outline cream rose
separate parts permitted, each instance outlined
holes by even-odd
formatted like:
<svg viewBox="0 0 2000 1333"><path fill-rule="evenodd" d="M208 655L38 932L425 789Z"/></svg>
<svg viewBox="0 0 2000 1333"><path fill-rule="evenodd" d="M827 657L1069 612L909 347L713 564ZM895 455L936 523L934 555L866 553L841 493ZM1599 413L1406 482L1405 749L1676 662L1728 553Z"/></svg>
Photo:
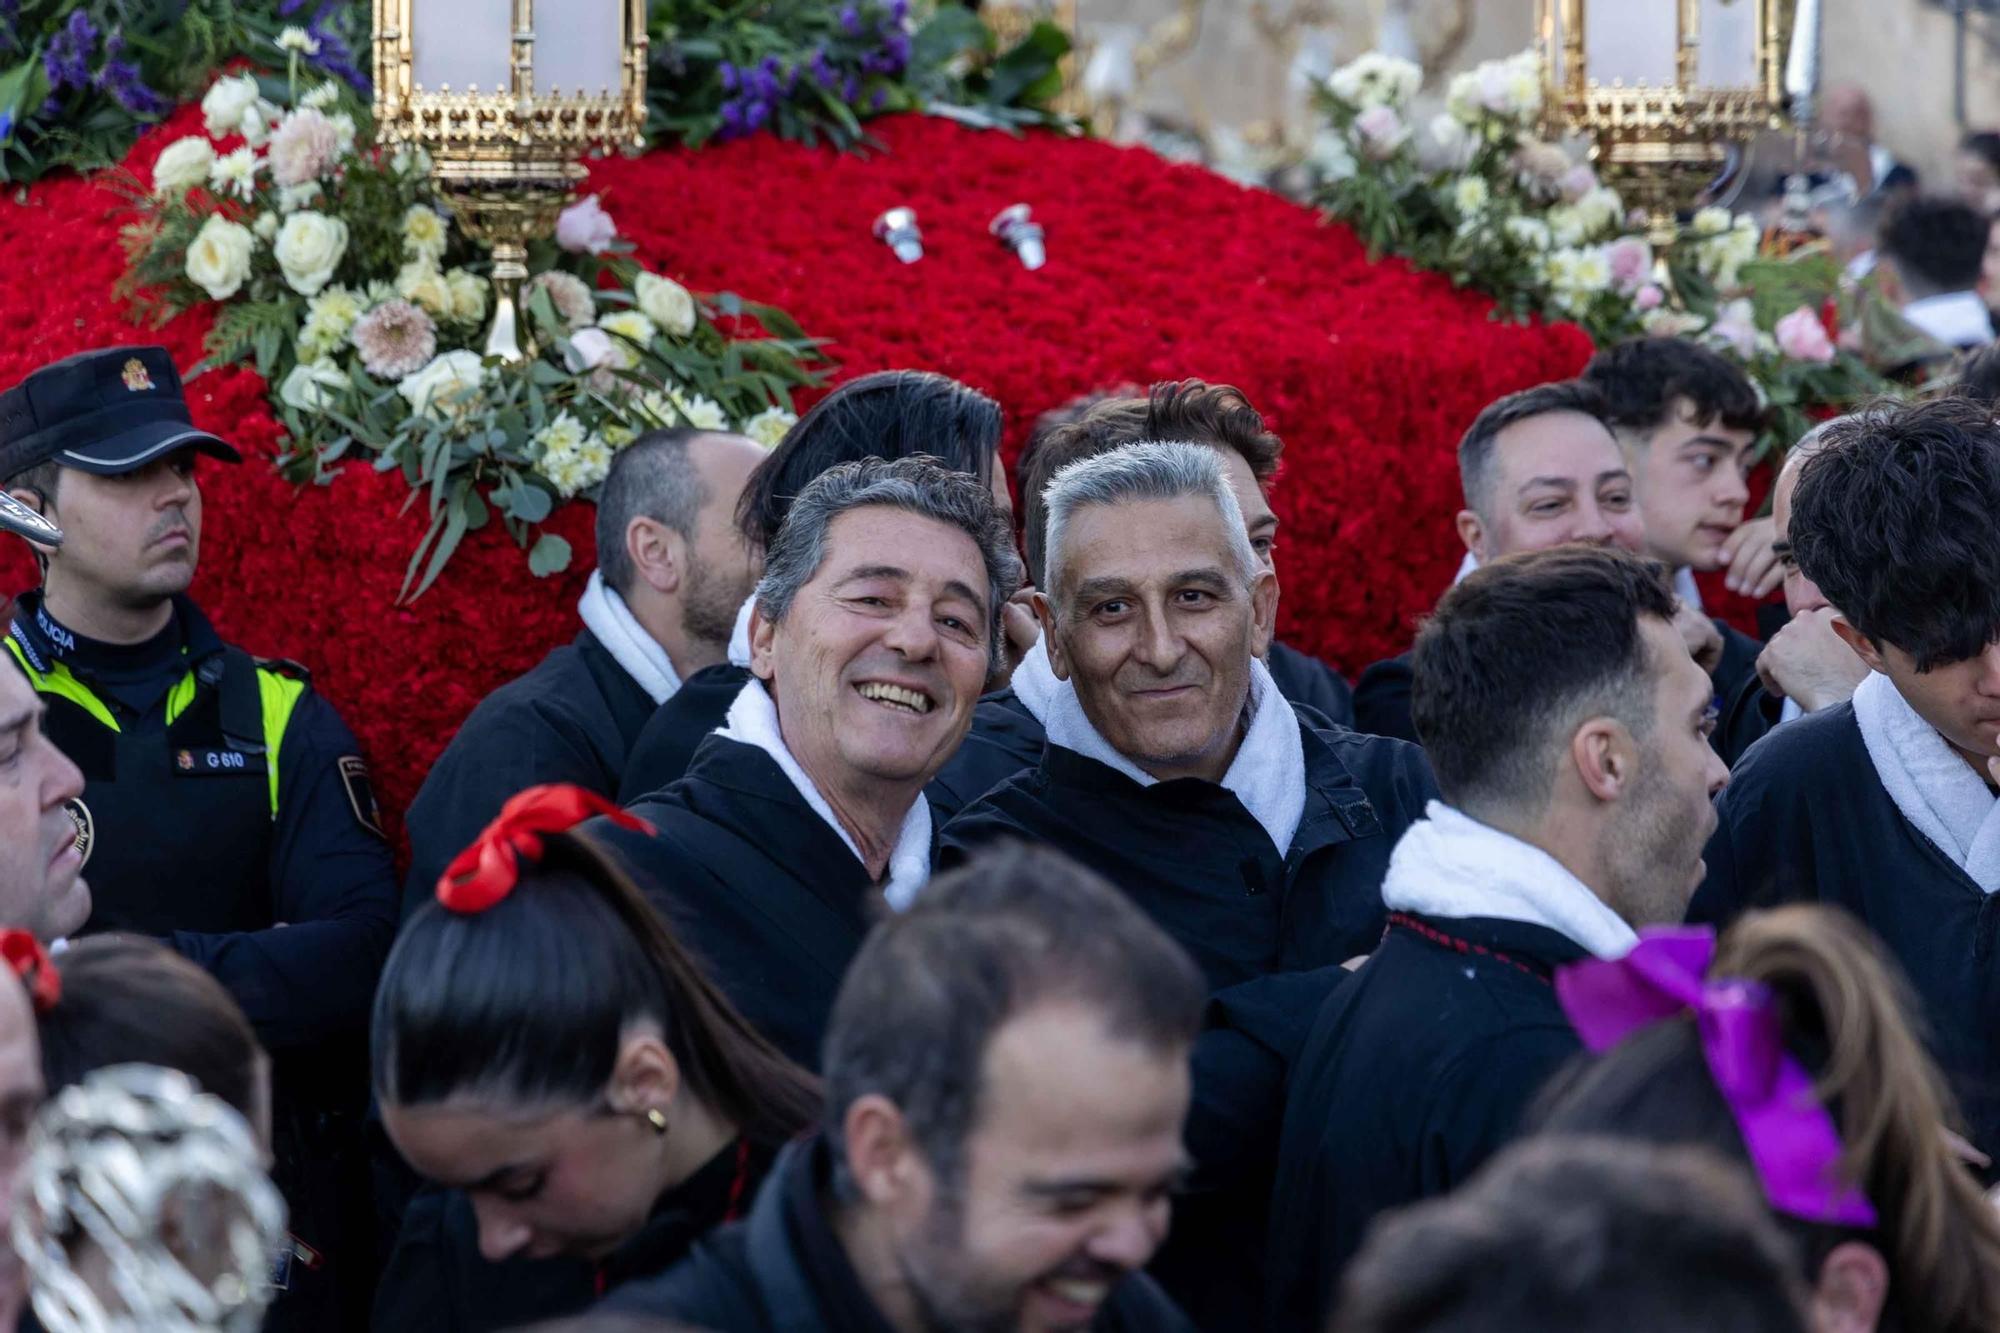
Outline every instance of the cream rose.
<svg viewBox="0 0 2000 1333"><path fill-rule="evenodd" d="M453 314L453 295L447 281L434 264L424 260L417 260L406 264L399 270L395 284L397 294L421 306L435 318L447 318Z"/></svg>
<svg viewBox="0 0 2000 1333"><path fill-rule="evenodd" d="M476 323L484 318L487 308L487 282L462 268L455 268L445 275L450 294L452 318L468 324Z"/></svg>
<svg viewBox="0 0 2000 1333"><path fill-rule="evenodd" d="M163 197L177 194L205 182L216 154L207 139L188 135L166 146L156 161L153 173L155 195Z"/></svg>
<svg viewBox="0 0 2000 1333"><path fill-rule="evenodd" d="M185 264L186 276L216 301L227 300L239 290L249 273L254 238L249 228L218 215L210 215L188 248Z"/></svg>
<svg viewBox="0 0 2000 1333"><path fill-rule="evenodd" d="M480 353L469 350L457 350L440 354L419 370L401 379L397 385L398 392L406 399L414 412L438 418L464 406L467 400L477 392L486 377Z"/></svg>
<svg viewBox="0 0 2000 1333"><path fill-rule="evenodd" d="M200 102L208 135L218 138L239 131L245 112L254 108L259 100L259 88L256 79L248 74L217 79Z"/></svg>
<svg viewBox="0 0 2000 1333"><path fill-rule="evenodd" d="M348 230L345 221L312 211L300 211L287 216L280 229L273 250L288 284L301 295L314 296L331 280L334 271L346 253Z"/></svg>
<svg viewBox="0 0 2000 1333"><path fill-rule="evenodd" d="M348 376L330 359L297 364L280 385L279 396L281 401L296 410L318 413L323 411L334 402L334 396L328 391L348 387Z"/></svg>
<svg viewBox="0 0 2000 1333"><path fill-rule="evenodd" d="M639 309L670 336L685 337L693 332L697 323L696 303L691 293L676 281L641 271L636 281L634 291Z"/></svg>

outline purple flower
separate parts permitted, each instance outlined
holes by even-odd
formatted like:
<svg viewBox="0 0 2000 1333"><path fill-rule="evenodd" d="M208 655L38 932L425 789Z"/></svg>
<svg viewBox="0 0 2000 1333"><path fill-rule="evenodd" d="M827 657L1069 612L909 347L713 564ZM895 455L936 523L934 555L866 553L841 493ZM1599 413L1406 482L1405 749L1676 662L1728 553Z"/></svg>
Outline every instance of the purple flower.
<svg viewBox="0 0 2000 1333"><path fill-rule="evenodd" d="M749 84L758 99L766 101L775 100L780 94L780 86L774 71L761 65L749 74Z"/></svg>
<svg viewBox="0 0 2000 1333"><path fill-rule="evenodd" d="M827 59L824 49L815 51L810 66L811 77L818 86L831 89L839 82L839 75Z"/></svg>
<svg viewBox="0 0 2000 1333"><path fill-rule="evenodd" d="M884 55L887 67L882 72L891 74L899 73L907 66L911 49L910 39L904 32L896 31L889 36L884 48Z"/></svg>
<svg viewBox="0 0 2000 1333"><path fill-rule="evenodd" d="M723 61L719 67L719 73L721 86L724 92L732 93L736 91L739 81L738 71L730 61Z"/></svg>
<svg viewBox="0 0 2000 1333"><path fill-rule="evenodd" d="M89 84L89 56L97 41L98 32L83 9L73 10L68 24L53 35L44 54L44 69L53 93L68 87L82 88Z"/></svg>
<svg viewBox="0 0 2000 1333"><path fill-rule="evenodd" d="M839 22L843 31L850 35L859 35L862 29L862 21L858 10L855 5L849 4L842 9L839 15Z"/></svg>
<svg viewBox="0 0 2000 1333"><path fill-rule="evenodd" d="M870 98L869 106L872 111L881 111L886 104L888 99L887 89L878 86Z"/></svg>
<svg viewBox="0 0 2000 1333"><path fill-rule="evenodd" d="M146 85L138 67L130 62L107 59L97 75L97 85L135 117L146 119L160 118L172 109L172 102Z"/></svg>
<svg viewBox="0 0 2000 1333"><path fill-rule="evenodd" d="M748 109L747 116L747 128L753 130L761 127L768 120L771 108L769 104L760 101L751 103Z"/></svg>
<svg viewBox="0 0 2000 1333"><path fill-rule="evenodd" d="M890 19L899 26L907 19L909 12L909 5L908 0L891 0L890 9Z"/></svg>
<svg viewBox="0 0 2000 1333"><path fill-rule="evenodd" d="M326 73L345 82L364 94L371 90L371 79L356 64L352 47L333 28L331 20L337 6L331 3L320 6L307 31L318 43L318 53L309 58L311 63Z"/></svg>
<svg viewBox="0 0 2000 1333"><path fill-rule="evenodd" d="M843 101L850 104L854 103L859 96L860 84L856 76L850 73L842 80L842 93Z"/></svg>

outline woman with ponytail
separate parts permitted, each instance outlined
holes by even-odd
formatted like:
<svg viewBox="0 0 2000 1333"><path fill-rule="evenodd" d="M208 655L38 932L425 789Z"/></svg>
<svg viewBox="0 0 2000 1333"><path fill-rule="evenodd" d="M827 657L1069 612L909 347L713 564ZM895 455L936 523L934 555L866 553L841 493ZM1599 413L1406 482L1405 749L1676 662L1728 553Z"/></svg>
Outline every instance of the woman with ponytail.
<svg viewBox="0 0 2000 1333"><path fill-rule="evenodd" d="M813 1122L818 1085L752 1029L707 979L624 872L576 825L597 814L629 828L641 822L577 787L547 786L523 791L447 870L435 897L406 923L385 967L372 1016L372 1072L384 1129L403 1159L434 1186L413 1200L376 1304L376 1329L472 1330L504 1327L578 1311L615 1284L666 1269L699 1235L744 1211L780 1145Z"/></svg>
<svg viewBox="0 0 2000 1333"><path fill-rule="evenodd" d="M1906 988L1862 927L1833 908L1794 906L1744 916L1717 941L1705 927L1651 933L1622 961L1582 963L1557 974L1557 994L1588 1048L1601 1054L1561 1075L1544 1096L1538 1126L1544 1132L1598 1134L1710 1146L1752 1167L1776 1215L1799 1242L1809 1284L1815 1333L1987 1333L2000 1328L2000 1215L1981 1192L1941 1077L1913 1031Z"/></svg>

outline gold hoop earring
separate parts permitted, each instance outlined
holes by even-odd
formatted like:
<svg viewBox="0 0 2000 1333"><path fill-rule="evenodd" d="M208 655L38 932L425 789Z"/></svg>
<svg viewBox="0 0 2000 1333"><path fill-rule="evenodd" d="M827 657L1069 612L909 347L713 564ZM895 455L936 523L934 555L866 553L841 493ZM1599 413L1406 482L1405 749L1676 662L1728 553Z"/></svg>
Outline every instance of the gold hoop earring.
<svg viewBox="0 0 2000 1333"><path fill-rule="evenodd" d="M658 1136L664 1137L668 1131L668 1122L662 1111L656 1108L646 1110L644 1117Z"/></svg>

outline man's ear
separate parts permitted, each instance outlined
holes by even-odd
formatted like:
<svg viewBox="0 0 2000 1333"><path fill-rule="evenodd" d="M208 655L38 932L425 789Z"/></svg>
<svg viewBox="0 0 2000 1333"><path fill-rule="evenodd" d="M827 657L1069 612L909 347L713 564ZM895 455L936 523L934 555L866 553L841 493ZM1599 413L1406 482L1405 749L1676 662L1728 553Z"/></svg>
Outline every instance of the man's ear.
<svg viewBox="0 0 2000 1333"><path fill-rule="evenodd" d="M13 498L43 517L48 518L54 506L39 490L26 487L9 488L7 493ZM54 547L30 541L29 545L45 562L55 551Z"/></svg>
<svg viewBox="0 0 2000 1333"><path fill-rule="evenodd" d="M879 1094L868 1094L854 1100L843 1118L843 1135L849 1172L864 1197L873 1206L894 1206L929 1188L929 1174L900 1110L891 1100Z"/></svg>
<svg viewBox="0 0 2000 1333"><path fill-rule="evenodd" d="M1629 792L1636 775L1637 754L1630 735L1623 724L1610 717L1594 717L1583 723L1573 735L1569 752L1571 762L1582 785L1597 800L1607 802L1617 801Z"/></svg>
<svg viewBox="0 0 2000 1333"><path fill-rule="evenodd" d="M1885 661L1879 649L1864 635L1849 623L1843 615L1836 610L1831 621L1831 626L1838 637L1873 671L1886 674Z"/></svg>
<svg viewBox="0 0 2000 1333"><path fill-rule="evenodd" d="M1280 588L1277 577L1267 570L1259 572L1250 589L1253 612L1253 655L1261 659L1268 655L1275 637L1275 620L1278 608Z"/></svg>
<svg viewBox="0 0 2000 1333"><path fill-rule="evenodd" d="M638 579L651 589L664 595L676 593L687 570L686 539L676 530L652 518L640 516L629 521L625 535L625 547Z"/></svg>
<svg viewBox="0 0 2000 1333"><path fill-rule="evenodd" d="M1459 511L1455 520L1457 531L1466 550L1477 559L1484 560L1483 546L1485 538L1484 526L1478 515L1468 508Z"/></svg>
<svg viewBox="0 0 2000 1333"><path fill-rule="evenodd" d="M1062 638L1056 631L1056 620L1052 604L1046 594L1038 589L1032 593L1032 605L1042 631L1042 639L1046 646L1053 674L1060 680L1069 680L1069 667Z"/></svg>
<svg viewBox="0 0 2000 1333"><path fill-rule="evenodd" d="M1875 1333L1886 1302L1889 1277L1884 1257L1872 1247L1856 1240L1838 1244L1825 1258L1813 1283L1811 1325L1816 1333Z"/></svg>
<svg viewBox="0 0 2000 1333"><path fill-rule="evenodd" d="M761 600L754 602L748 629L751 671L759 680L770 682L775 676L774 646L777 623L767 617Z"/></svg>

